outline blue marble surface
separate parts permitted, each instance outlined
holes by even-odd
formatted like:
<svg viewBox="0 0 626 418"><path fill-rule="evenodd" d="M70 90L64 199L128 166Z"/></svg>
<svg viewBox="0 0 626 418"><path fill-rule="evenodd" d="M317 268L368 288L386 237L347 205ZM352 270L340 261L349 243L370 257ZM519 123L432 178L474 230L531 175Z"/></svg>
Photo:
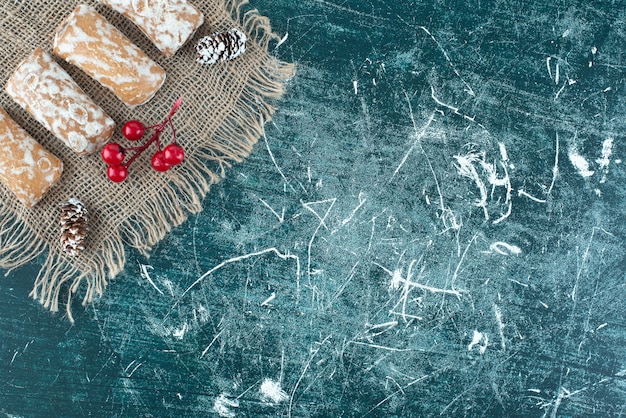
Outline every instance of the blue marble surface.
<svg viewBox="0 0 626 418"><path fill-rule="evenodd" d="M59 315L51 315L27 297L37 263L18 270L0 280L0 413L10 417L51 416L163 417L402 417L435 416L617 417L626 413L626 279L624 166L626 5L623 1L513 1L253 0L250 5L269 17L283 40L270 45L273 54L298 66L279 109L248 161L231 168L203 202L204 210L168 235L146 259L131 251L125 272L110 284L104 297L86 309L76 306L74 327Z"/></svg>

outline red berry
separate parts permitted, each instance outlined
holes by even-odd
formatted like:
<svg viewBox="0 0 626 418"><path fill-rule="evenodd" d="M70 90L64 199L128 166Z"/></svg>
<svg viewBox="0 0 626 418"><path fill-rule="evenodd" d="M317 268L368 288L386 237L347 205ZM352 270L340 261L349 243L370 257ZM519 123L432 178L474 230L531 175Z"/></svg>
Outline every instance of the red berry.
<svg viewBox="0 0 626 418"><path fill-rule="evenodd" d="M126 166L122 165L110 165L107 170L107 175L110 180L117 183L124 181L128 175L128 170Z"/></svg>
<svg viewBox="0 0 626 418"><path fill-rule="evenodd" d="M157 151L153 156L151 160L151 164L154 170L158 171L159 172L164 172L168 170L171 166L171 165L167 163L164 159L164 152L162 151Z"/></svg>
<svg viewBox="0 0 626 418"><path fill-rule="evenodd" d="M124 161L125 155L125 151L123 147L116 143L109 143L104 146L101 152L102 159L109 165L116 165L120 164Z"/></svg>
<svg viewBox="0 0 626 418"><path fill-rule="evenodd" d="M184 149L180 145L172 143L168 145L164 148L163 153L164 154L163 158L165 162L171 165L177 165L181 163L184 159L185 154L184 153Z"/></svg>
<svg viewBox="0 0 626 418"><path fill-rule="evenodd" d="M143 124L139 121L135 120L130 120L124 124L122 131L123 134L128 140L133 141L139 140L143 136L145 132L145 128Z"/></svg>

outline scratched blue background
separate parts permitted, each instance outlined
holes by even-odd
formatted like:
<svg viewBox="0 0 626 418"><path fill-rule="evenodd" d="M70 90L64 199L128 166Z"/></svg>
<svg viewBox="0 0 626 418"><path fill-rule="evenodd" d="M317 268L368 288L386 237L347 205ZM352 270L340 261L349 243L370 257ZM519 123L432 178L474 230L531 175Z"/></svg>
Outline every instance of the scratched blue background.
<svg viewBox="0 0 626 418"><path fill-rule="evenodd" d="M76 326L47 312L27 297L37 263L15 271L0 281L0 412L9 417L51 416L392 417L437 416L499 417L622 416L626 411L626 281L624 168L626 4L622 1L531 1L253 0L250 5L259 9L286 38L271 45L272 53L298 66L273 121L247 161L233 167L202 203L205 210L169 234L146 260L131 251L126 270L109 287L103 298L87 308L75 307Z"/></svg>

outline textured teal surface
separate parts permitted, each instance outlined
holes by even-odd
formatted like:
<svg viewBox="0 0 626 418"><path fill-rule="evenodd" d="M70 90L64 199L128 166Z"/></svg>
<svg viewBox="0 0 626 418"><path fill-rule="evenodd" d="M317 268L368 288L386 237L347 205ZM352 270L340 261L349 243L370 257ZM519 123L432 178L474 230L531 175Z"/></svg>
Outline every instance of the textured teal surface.
<svg viewBox="0 0 626 418"><path fill-rule="evenodd" d="M446 416L491 417L622 416L626 411L626 280L624 171L626 3L622 1L519 2L513 1L395 1L256 0L252 2L286 38L271 52L297 65L297 75L249 160L228 170L227 178L203 200L204 211L176 229L155 248L149 261L131 252L125 272L110 284L104 297L86 309L75 307L76 326L48 313L27 297L37 265L16 271L0 281L0 411L8 416L389 417Z"/></svg>

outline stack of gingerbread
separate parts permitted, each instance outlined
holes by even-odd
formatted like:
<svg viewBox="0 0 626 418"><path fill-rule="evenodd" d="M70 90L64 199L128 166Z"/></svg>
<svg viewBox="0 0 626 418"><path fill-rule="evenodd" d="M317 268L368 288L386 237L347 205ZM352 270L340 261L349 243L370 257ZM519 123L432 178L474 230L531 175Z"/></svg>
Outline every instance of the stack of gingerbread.
<svg viewBox="0 0 626 418"><path fill-rule="evenodd" d="M54 39L53 54L76 66L110 90L127 106L134 107L148 102L165 82L166 72L93 8L87 5L78 5L58 28ZM6 84L5 91L28 113L77 154L86 155L96 152L112 137L116 124L76 83L51 55L39 47L19 65ZM13 120L4 110L0 108L0 181L26 206L33 207L62 176L63 162L44 148ZM160 1L102 0L103 3L132 20L166 56L171 56L190 39L205 19L200 11L185 0Z"/></svg>

